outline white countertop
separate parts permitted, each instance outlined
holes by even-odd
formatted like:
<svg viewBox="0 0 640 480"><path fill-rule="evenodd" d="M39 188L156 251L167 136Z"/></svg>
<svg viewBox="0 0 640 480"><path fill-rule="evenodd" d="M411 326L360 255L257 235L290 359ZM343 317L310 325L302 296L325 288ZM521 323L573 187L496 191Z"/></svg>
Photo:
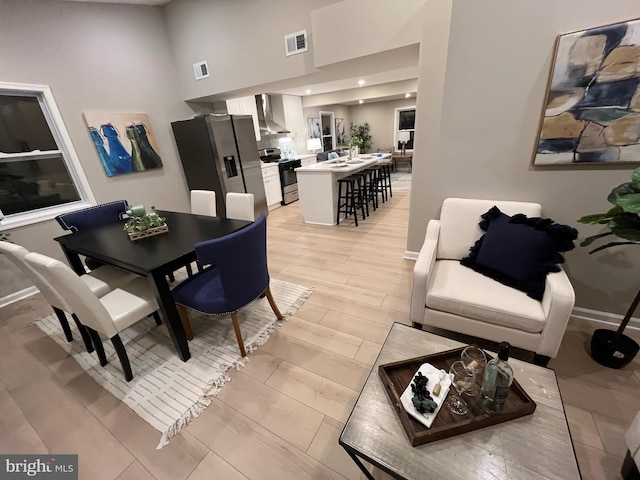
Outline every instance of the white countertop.
<svg viewBox="0 0 640 480"><path fill-rule="evenodd" d="M325 173L329 172L342 173L348 173L360 170L366 167L376 164L381 159L390 157L390 154L380 154L383 156L369 155L359 155L356 159L346 160L347 157L342 157L301 167L295 169L295 173Z"/></svg>

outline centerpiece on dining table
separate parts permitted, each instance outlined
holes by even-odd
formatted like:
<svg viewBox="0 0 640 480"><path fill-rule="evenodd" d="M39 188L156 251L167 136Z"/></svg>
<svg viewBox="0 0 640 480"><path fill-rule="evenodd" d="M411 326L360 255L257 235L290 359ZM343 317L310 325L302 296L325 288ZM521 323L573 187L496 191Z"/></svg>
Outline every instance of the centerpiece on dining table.
<svg viewBox="0 0 640 480"><path fill-rule="evenodd" d="M140 204L129 208L125 212L128 217L123 229L128 233L129 239L133 241L166 232L169 230L166 222L166 218L160 216L152 205L151 210L148 214L144 206Z"/></svg>

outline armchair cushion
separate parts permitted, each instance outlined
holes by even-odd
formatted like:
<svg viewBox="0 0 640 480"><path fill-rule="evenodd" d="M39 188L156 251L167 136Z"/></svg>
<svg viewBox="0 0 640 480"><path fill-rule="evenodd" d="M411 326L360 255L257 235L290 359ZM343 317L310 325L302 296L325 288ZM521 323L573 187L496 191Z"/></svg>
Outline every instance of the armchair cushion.
<svg viewBox="0 0 640 480"><path fill-rule="evenodd" d="M523 214L517 214L511 217L503 213L495 206L481 216L480 229L486 232L471 248L469 256L462 259L460 263L503 284L524 292L533 299L542 300L544 292L547 273L560 271L558 264L564 263L564 258L560 253L574 248L573 240L577 238L577 230L568 226L555 224L552 220L536 217L530 218Z"/></svg>
<svg viewBox="0 0 640 480"><path fill-rule="evenodd" d="M496 282L494 282L453 260L442 260L435 263L426 298L426 307L432 309L484 322L533 333L540 333L545 327L547 319L541 302L528 297L525 293Z"/></svg>

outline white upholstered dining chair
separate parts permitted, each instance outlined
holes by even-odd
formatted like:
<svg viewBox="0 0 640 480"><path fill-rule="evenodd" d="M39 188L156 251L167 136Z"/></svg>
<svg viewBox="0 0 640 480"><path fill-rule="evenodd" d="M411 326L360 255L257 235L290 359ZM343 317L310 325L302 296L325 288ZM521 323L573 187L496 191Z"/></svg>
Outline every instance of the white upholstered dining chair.
<svg viewBox="0 0 640 480"><path fill-rule="evenodd" d="M250 221L254 221L255 217L254 204L255 202L253 194L249 193L228 192L226 195L226 218Z"/></svg>
<svg viewBox="0 0 640 480"><path fill-rule="evenodd" d="M216 195L214 191L206 190L191 190L190 193L191 213L198 215L206 215L216 217Z"/></svg>
<svg viewBox="0 0 640 480"><path fill-rule="evenodd" d="M72 306L24 259L30 251L19 245L7 242L0 242L0 251L24 274L31 280L53 309L61 325L67 341L73 341L73 336L66 317L65 312L71 315L82 337L88 352L93 352L92 343L86 330L77 316ZM107 265L103 265L86 274L78 277L89 289L96 296L101 297L118 287L134 279L136 275L121 269Z"/></svg>
<svg viewBox="0 0 640 480"><path fill-rule="evenodd" d="M55 259L31 251L25 257L25 261L49 283L72 308L88 331L102 366L108 363L100 337L100 333L110 338L121 363L126 381L130 381L133 377L130 363L119 333L135 323L150 315L154 315L157 325L162 324L157 313L158 306L153 292L147 279L139 276L101 297L97 296L78 275L65 264Z"/></svg>

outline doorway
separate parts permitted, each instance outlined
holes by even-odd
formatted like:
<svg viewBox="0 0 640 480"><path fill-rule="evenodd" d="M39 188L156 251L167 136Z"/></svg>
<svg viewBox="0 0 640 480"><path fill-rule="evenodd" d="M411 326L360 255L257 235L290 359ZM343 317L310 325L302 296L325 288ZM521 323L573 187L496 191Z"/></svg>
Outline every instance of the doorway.
<svg viewBox="0 0 640 480"><path fill-rule="evenodd" d="M323 151L330 151L334 150L336 145L335 140L334 113L333 112L319 111L322 133L322 141Z"/></svg>

